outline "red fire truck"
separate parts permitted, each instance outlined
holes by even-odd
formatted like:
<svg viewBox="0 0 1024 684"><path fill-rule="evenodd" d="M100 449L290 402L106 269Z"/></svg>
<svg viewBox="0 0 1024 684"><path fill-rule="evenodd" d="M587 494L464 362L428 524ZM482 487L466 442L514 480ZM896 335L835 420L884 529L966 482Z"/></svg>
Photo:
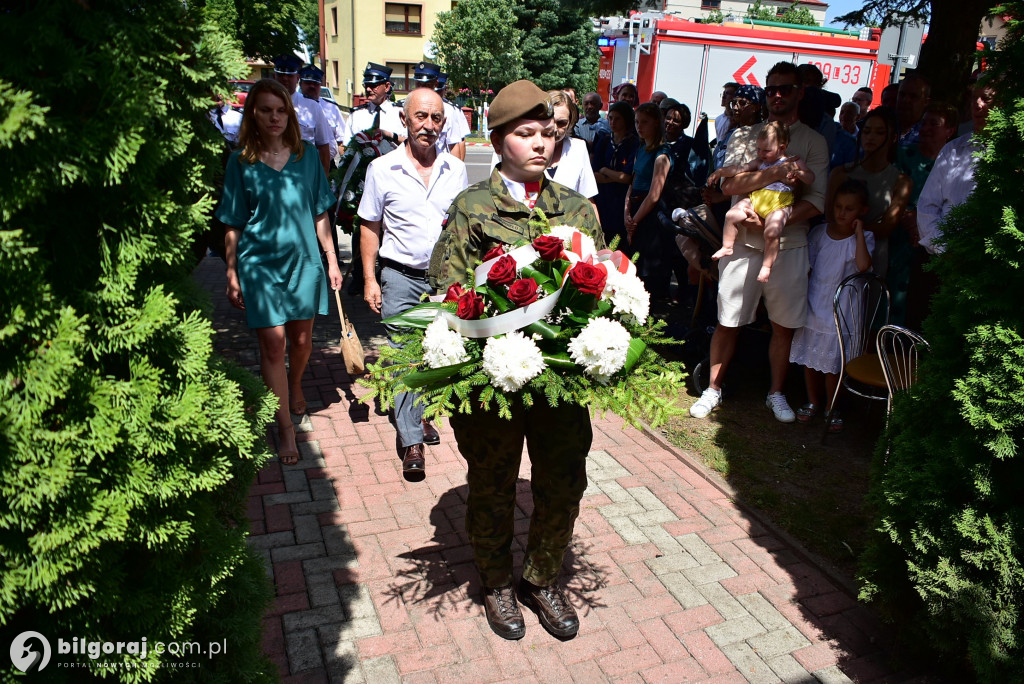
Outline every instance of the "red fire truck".
<svg viewBox="0 0 1024 684"><path fill-rule="evenodd" d="M695 114L705 111L712 117L721 111L720 100L721 86L728 81L763 86L768 70L778 61L816 64L828 80L826 89L837 93L847 102L859 87L872 87L876 105L880 102L880 92L888 82L892 66L877 63L880 31L876 29L862 33L817 27L799 27L771 22L754 22L750 24L701 24L656 13L643 13L627 18L604 19L599 44L602 56L599 78L599 92L605 102L610 102L610 91L621 82L636 83L642 101L649 100L651 93L660 90L690 107Z"/></svg>

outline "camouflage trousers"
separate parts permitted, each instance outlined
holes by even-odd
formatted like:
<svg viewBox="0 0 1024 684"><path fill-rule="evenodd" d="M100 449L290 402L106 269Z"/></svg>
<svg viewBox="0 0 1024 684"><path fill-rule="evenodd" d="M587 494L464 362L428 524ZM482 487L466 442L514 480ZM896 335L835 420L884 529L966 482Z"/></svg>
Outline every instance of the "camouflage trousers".
<svg viewBox="0 0 1024 684"><path fill-rule="evenodd" d="M504 586L512 580L513 561L511 548L514 532L514 517L517 483L525 438L531 462L531 486L534 504L522 574L523 578L537 586L548 586L556 580L578 516L580 500L587 486L586 461L593 435L588 408L574 405L548 406L542 397L535 406L526 410L518 401L513 403L512 420L501 419L495 411L478 411L470 415L453 415L450 420L459 449L468 464L468 490L466 527L482 582L487 587Z"/></svg>

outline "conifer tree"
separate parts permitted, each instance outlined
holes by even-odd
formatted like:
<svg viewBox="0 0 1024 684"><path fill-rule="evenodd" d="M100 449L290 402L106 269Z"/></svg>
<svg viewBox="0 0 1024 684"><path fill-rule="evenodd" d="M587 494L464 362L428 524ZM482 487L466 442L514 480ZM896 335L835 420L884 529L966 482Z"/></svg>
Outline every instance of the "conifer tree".
<svg viewBox="0 0 1024 684"><path fill-rule="evenodd" d="M920 364L917 384L897 397L887 436L879 446L870 500L878 516L878 531L862 560L863 598L872 599L899 625L904 643L937 650L951 681L966 681L970 676L985 682L1019 681L1024 665L1024 489L1024 309L1019 302L1024 285L1024 203L1020 189L1024 158L1024 6L1015 1L1001 12L1010 18L1008 36L990 64L998 102L981 137L985 150L976 163L976 189L965 204L953 210L942 223L947 251L933 262L942 282L923 332L932 347Z"/></svg>
<svg viewBox="0 0 1024 684"><path fill-rule="evenodd" d="M32 1L5 3L0 31L0 343L0 635L5 651L17 634L30 629L48 638L54 657L38 681L84 681L89 675L124 681L187 680L233 682L271 679L272 667L260 652L260 619L269 595L263 564L245 545L246 491L266 456L262 434L273 408L258 380L214 355L208 302L189 281L191 239L204 228L211 208L210 176L217 170L222 142L207 117L213 90L225 91L224 78L241 70L240 53L182 0ZM151 647L145 660L129 654L105 654L99 660L57 654L57 639L138 643L144 636L152 647L157 642L225 642L226 652L216 656L159 654ZM4 680L18 673L6 656L0 666ZM91 669L57 669L56 661L86 663ZM131 663L137 667L99 670L97 662ZM186 670L153 667L191 662L199 666Z"/></svg>

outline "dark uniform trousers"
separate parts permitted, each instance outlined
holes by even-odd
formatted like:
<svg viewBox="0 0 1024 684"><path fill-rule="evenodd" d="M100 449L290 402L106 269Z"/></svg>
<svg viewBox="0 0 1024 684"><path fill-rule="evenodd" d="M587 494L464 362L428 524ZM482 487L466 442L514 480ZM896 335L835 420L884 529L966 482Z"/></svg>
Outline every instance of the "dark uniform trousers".
<svg viewBox="0 0 1024 684"><path fill-rule="evenodd" d="M531 483L534 507L531 519L522 577L537 586L549 586L556 580L578 516L580 501L587 486L586 459L593 438L588 407L565 404L552 408L541 397L534 406L527 409L518 401L512 402L512 420L500 418L496 411L476 411L471 415L455 414L450 418L459 449L468 464L468 489L466 527L483 584L491 588L507 585L512 579L512 545L517 482L525 439L531 459Z"/></svg>

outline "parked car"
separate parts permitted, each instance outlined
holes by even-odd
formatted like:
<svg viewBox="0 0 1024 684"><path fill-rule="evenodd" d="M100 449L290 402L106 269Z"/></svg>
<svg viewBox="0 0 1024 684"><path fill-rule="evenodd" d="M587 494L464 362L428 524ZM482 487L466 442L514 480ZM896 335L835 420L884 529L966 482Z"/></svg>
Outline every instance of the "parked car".
<svg viewBox="0 0 1024 684"><path fill-rule="evenodd" d="M231 105L234 109L241 110L244 106L245 101L248 93L251 89L255 82L250 80L233 79L228 81L229 84L233 90L234 100Z"/></svg>

